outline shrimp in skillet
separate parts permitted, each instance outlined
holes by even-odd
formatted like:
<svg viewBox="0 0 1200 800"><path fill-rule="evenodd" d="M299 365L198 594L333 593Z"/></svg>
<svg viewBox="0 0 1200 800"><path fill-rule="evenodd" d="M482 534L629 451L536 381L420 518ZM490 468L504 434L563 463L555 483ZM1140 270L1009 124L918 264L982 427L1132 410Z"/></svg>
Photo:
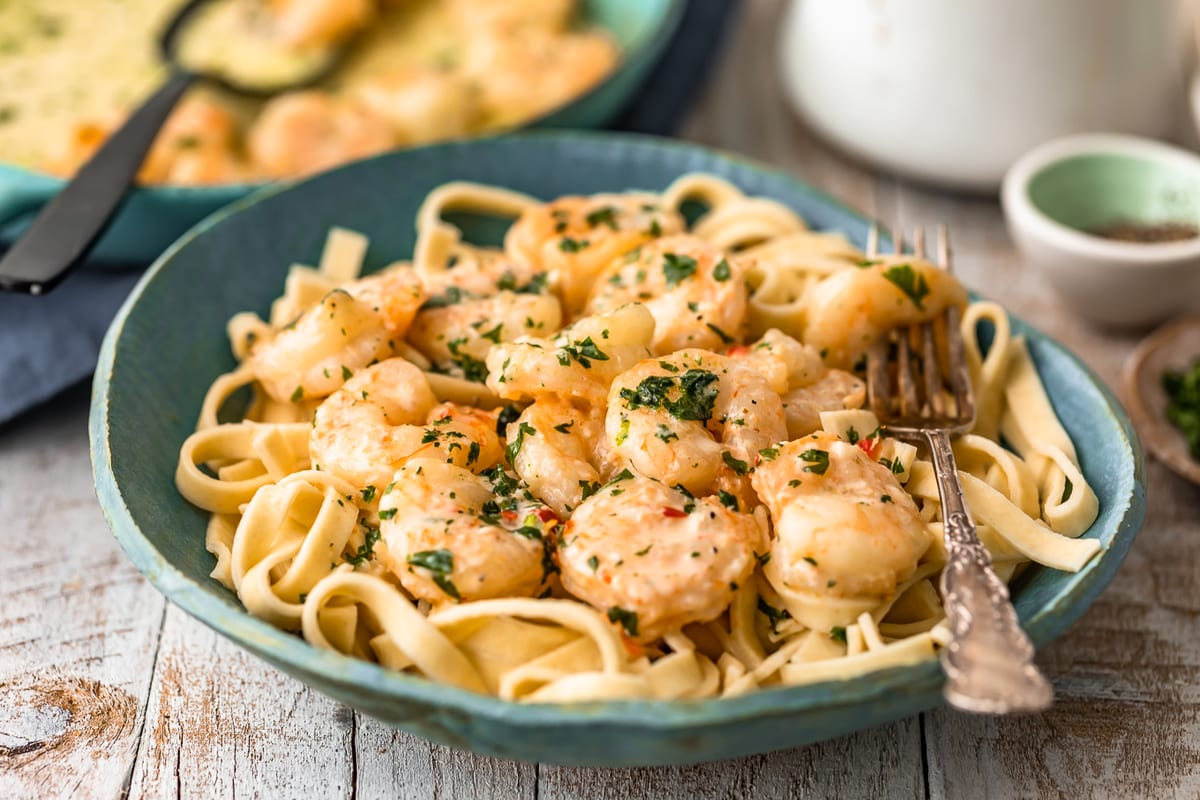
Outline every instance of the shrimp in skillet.
<svg viewBox="0 0 1200 800"><path fill-rule="evenodd" d="M782 596L793 616L810 628L827 630L830 625L849 624L863 611L884 602L915 570L932 539L913 500L888 468L876 462L860 448L830 433L818 432L783 445L771 459L762 459L750 477L756 492L770 512L775 532L764 571L773 588ZM813 607L803 601L805 597L822 600Z"/></svg>
<svg viewBox="0 0 1200 800"><path fill-rule="evenodd" d="M752 577L756 562L755 551L762 546L762 532L752 516L728 509L715 498L696 498L651 478L624 473L580 504L566 525L557 551L563 587L622 625L629 635L647 642L689 623L712 620L728 607L738 586Z"/></svg>
<svg viewBox="0 0 1200 800"><path fill-rule="evenodd" d="M653 354L664 354L690 347L721 350L740 339L746 314L747 298L744 264L700 239L689 236L674 236L657 240L642 247L633 258L615 261L595 282L587 306L588 314L603 313L623 304L635 302L644 304L655 318L655 331L651 347Z"/></svg>

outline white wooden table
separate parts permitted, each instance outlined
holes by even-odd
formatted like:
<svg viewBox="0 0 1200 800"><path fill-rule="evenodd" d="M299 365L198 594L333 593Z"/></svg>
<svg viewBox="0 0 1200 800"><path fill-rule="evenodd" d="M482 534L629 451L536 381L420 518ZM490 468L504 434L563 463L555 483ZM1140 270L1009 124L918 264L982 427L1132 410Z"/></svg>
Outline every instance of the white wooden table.
<svg viewBox="0 0 1200 800"><path fill-rule="evenodd" d="M970 797L1200 797L1200 492L1151 462L1147 524L1114 583L1073 630L1038 656L1059 693L1055 707L1045 715L1000 721L939 711L808 748L689 768L600 770L507 762L451 750L392 730L316 693L239 650L168 604L129 564L106 529L93 493L86 437L88 390L81 386L0 430L0 797L318 797L607 798L828 797L947 798ZM967 282L1067 343L1113 386L1134 339L1091 331L1062 308L1039 275L1026 268L1012 250L993 200L940 195L871 173L838 157L812 139L782 105L775 75L776 2L749 2L718 74L684 132L689 139L747 154L793 172L873 216L905 225L947 222L953 231L959 271Z"/></svg>

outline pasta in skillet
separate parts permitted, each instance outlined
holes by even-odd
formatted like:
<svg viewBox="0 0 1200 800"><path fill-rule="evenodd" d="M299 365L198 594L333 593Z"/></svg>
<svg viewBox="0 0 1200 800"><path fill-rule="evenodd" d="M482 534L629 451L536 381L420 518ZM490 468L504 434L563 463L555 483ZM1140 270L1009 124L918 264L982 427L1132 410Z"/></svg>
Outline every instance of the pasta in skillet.
<svg viewBox="0 0 1200 800"><path fill-rule="evenodd" d="M186 499L211 514L205 545L218 561L212 573L255 615L319 646L476 692L527 702L730 696L762 687L839 679L931 658L946 636L937 579L945 562L937 488L931 465L919 449L888 436L865 404L860 355L889 326L937 317L948 304L960 305L980 414L975 430L954 443L966 495L999 575L1009 581L1030 563L1076 572L1097 553L1100 543L1083 537L1099 507L1027 353L999 305L973 302L953 277L919 258L896 255L869 261L840 235L811 231L792 210L708 175L686 175L663 191L538 200L499 188L454 182L432 192L419 212L414 259L360 277L367 240L349 230L332 230L318 267L293 266L266 320L248 312L233 317L228 331L239 366L211 384L196 432L182 446L176 481ZM501 249L472 246L442 216L446 210L480 210L515 219ZM246 386L253 396L240 421L219 422L232 396ZM986 356L975 332L985 320L995 329ZM690 224L681 211L690 200L708 209Z"/></svg>

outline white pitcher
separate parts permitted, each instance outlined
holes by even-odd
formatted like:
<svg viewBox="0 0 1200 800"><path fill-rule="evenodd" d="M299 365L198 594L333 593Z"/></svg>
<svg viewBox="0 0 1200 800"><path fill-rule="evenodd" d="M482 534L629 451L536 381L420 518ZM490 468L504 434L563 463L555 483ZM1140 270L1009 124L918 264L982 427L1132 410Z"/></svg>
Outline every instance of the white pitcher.
<svg viewBox="0 0 1200 800"><path fill-rule="evenodd" d="M974 190L995 190L1008 166L1031 147L1056 136L1085 131L1112 131L1159 137L1170 134L1184 114L1183 65L1185 34L1179 0L793 0L783 25L781 55L784 85L793 104L816 131L853 155L925 181Z"/></svg>

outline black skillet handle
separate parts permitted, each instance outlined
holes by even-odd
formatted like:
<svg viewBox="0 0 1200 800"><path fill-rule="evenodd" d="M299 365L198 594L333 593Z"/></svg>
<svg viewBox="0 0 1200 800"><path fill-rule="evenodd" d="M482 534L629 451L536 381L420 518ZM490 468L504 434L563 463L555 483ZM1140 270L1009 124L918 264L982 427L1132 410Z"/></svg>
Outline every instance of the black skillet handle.
<svg viewBox="0 0 1200 800"><path fill-rule="evenodd" d="M112 219L130 187L152 143L171 111L195 77L191 74L177 72L114 133L56 196L51 199L0 261L0 290L39 295L50 290L81 262Z"/></svg>

